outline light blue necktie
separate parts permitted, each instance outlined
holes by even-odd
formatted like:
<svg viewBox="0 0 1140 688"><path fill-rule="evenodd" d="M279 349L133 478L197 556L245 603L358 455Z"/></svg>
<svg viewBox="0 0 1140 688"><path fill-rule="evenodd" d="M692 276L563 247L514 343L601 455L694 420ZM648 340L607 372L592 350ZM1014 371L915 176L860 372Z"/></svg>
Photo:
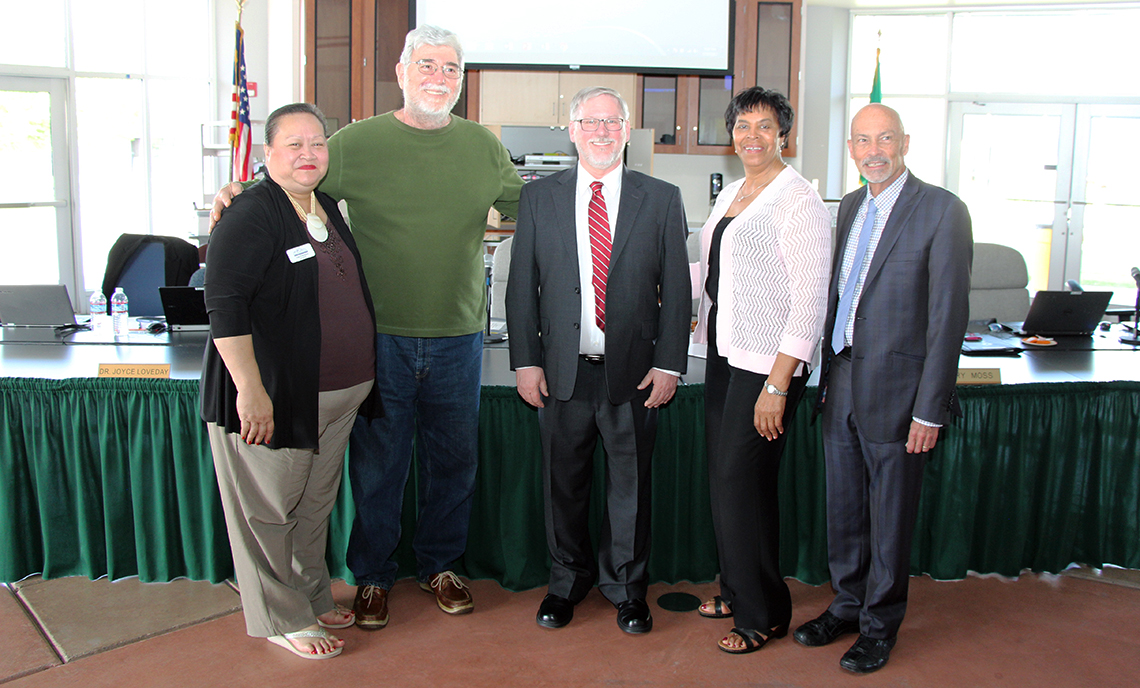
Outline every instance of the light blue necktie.
<svg viewBox="0 0 1140 688"><path fill-rule="evenodd" d="M869 242L873 230L876 214L876 207L872 196L869 200L864 222L861 229L853 264L837 307L837 314L834 323L832 342L832 350L836 353L842 351L846 344L845 332L850 315L856 287L861 273Z"/></svg>

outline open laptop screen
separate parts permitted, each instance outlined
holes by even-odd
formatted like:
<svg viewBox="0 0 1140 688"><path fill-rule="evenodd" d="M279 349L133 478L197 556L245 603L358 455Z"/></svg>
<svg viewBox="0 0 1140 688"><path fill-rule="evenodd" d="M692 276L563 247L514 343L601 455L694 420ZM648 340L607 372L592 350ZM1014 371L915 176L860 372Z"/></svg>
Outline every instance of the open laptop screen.
<svg viewBox="0 0 1140 688"><path fill-rule="evenodd" d="M158 291L161 299L168 328L175 331L184 330L209 330L209 320L205 306L203 289L189 286L176 286L174 287L159 287Z"/></svg>
<svg viewBox="0 0 1140 688"><path fill-rule="evenodd" d="M28 327L54 327L77 324L66 286L58 285L20 285L0 286L0 320L3 324Z"/></svg>
<svg viewBox="0 0 1140 688"><path fill-rule="evenodd" d="M1098 292L1038 291L1031 305L1022 329L1026 334L1051 336L1060 335L1087 335L1097 327L1107 307L1113 292Z"/></svg>

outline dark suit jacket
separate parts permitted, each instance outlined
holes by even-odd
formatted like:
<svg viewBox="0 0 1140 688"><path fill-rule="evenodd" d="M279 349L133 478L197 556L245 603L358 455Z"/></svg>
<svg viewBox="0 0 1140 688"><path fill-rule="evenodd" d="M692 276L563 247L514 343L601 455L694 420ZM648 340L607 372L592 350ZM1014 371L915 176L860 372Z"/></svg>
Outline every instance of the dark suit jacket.
<svg viewBox="0 0 1140 688"><path fill-rule="evenodd" d="M897 199L871 261L855 316L852 351L853 403L861 432L872 442L904 441L908 434L912 416L944 425L954 416L961 416L955 389L960 347L967 322L973 245L970 216L964 203L949 191L923 182L911 173ZM866 187L844 196L839 209L837 243L831 278L824 341L825 361L818 408L823 408L829 359L834 355L830 346L838 302L838 280L848 236L859 207L868 191Z"/></svg>
<svg viewBox="0 0 1140 688"><path fill-rule="evenodd" d="M613 404L628 402L651 367L685 373L691 314L691 290L685 241L686 221L678 187L634 171L624 170L607 286L605 347L608 396ZM581 294L575 220L575 197L577 174L576 168L528 183L522 190L506 295L511 369L530 366L543 367L550 394L563 402L571 397L575 384L580 342Z"/></svg>

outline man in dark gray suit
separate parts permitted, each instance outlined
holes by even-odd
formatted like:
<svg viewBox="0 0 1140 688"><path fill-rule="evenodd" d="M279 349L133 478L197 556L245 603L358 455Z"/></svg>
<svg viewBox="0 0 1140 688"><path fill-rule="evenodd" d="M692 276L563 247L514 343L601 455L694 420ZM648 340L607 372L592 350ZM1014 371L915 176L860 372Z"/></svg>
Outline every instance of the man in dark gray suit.
<svg viewBox="0 0 1140 688"><path fill-rule="evenodd" d="M910 142L896 111L876 103L859 110L852 122L849 152L868 184L841 201L824 342L825 355L817 407L822 409L827 491L829 569L836 596L826 612L796 629L795 639L806 646L824 646L844 634L859 632L859 638L839 661L842 668L862 674L886 665L905 612L912 539L927 454L938 442L940 428L960 412L955 390L959 352L967 321L973 242L967 207L953 194L909 175L903 160Z"/></svg>
<svg viewBox="0 0 1140 688"><path fill-rule="evenodd" d="M521 398L538 408L543 450L543 482L547 539L552 561L549 589L535 619L541 627L560 628L570 622L575 606L597 582L603 595L618 608L617 623L627 633L645 633L653 627L646 601L650 513L650 462L656 434L657 409L674 395L679 375L685 371L692 296L685 245L686 223L679 190L675 186L624 168L621 158L630 133L629 108L616 91L600 87L584 89L572 99L570 135L580 154L577 167L525 185L522 191L506 298L511 363ZM594 448L600 434L606 451L606 507L597 562L593 556L588 526Z"/></svg>

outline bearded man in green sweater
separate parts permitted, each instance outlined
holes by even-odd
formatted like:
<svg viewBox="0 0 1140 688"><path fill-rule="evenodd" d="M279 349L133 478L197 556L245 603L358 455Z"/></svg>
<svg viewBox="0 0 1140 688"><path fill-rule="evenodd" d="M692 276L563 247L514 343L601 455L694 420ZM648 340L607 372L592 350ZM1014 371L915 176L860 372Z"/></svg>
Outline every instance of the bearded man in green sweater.
<svg viewBox="0 0 1140 688"><path fill-rule="evenodd" d="M476 469L483 330L486 305L483 241L489 207L515 217L522 183L506 149L485 127L450 114L461 92L463 69L462 48L454 32L423 25L408 34L396 74L404 95L404 108L348 125L329 138L329 170L319 189L347 202L350 227L359 248L376 312L376 379L386 416L373 422L359 417L351 435L349 473L356 511L346 559L358 585L354 608L356 625L366 629L383 628L389 621L387 598L399 570L393 556L401 535L402 500L411 465L413 441L418 441L420 464L419 520L413 543L419 587L435 594L439 608L452 615L473 610L471 592L450 569L465 550ZM215 214L230 201L228 188L215 200Z"/></svg>

